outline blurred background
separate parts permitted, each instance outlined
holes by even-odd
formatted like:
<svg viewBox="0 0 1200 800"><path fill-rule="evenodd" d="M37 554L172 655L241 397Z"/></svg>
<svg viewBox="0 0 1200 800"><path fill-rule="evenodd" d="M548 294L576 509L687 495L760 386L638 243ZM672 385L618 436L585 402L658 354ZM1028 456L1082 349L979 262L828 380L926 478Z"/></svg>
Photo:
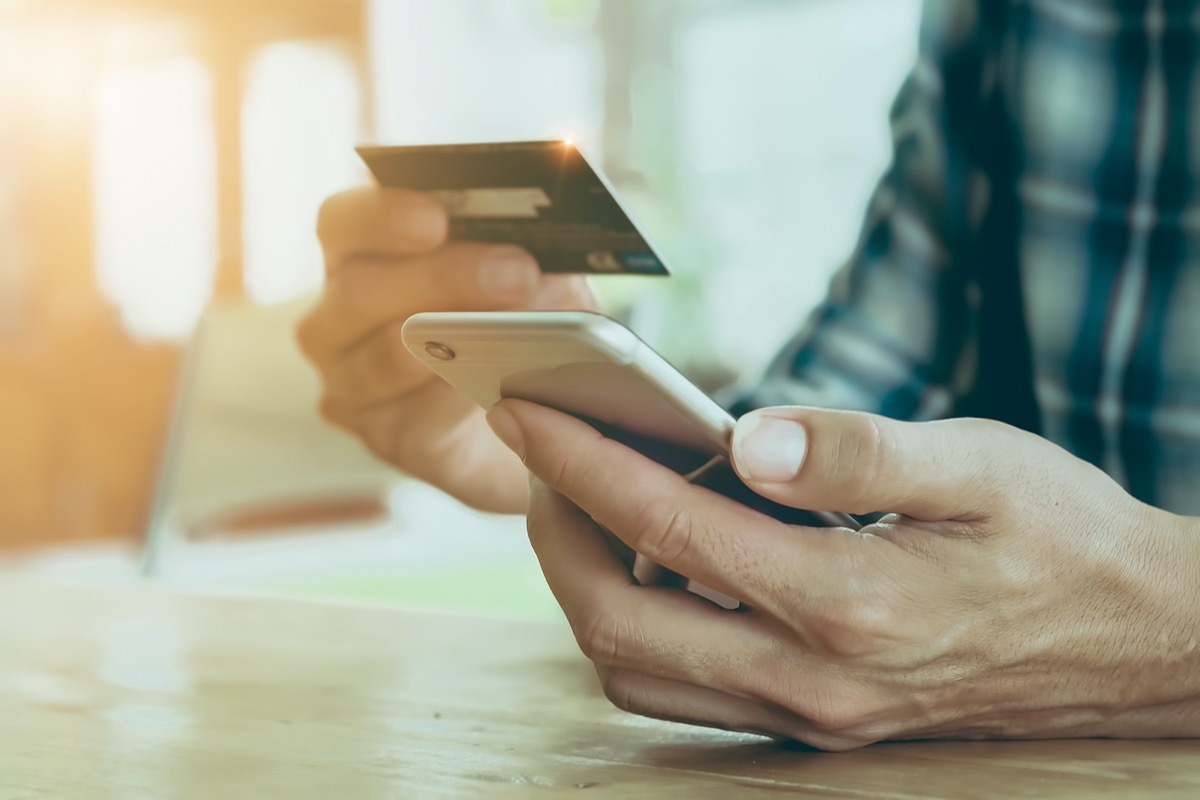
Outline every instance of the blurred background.
<svg viewBox="0 0 1200 800"><path fill-rule="evenodd" d="M387 600L523 614L553 613L517 520L477 515L373 462L356 442L322 425L315 414L317 382L294 348L291 329L322 281L314 221L323 196L367 179L354 145L570 137L608 174L675 271L673 278L595 281L605 304L684 370L710 388L755 374L819 299L831 274L853 245L864 201L888 158L887 107L915 54L919 0L0 0L0 563L5 568L90 580L134 580L140 575L184 585Z"/></svg>

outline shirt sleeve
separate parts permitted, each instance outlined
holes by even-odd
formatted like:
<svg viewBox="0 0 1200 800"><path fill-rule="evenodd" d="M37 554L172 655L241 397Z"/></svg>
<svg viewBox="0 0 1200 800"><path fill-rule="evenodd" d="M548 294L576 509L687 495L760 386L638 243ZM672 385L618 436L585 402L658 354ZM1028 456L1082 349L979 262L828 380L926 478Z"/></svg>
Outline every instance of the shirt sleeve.
<svg viewBox="0 0 1200 800"><path fill-rule="evenodd" d="M871 197L855 252L835 276L828 294L796 337L777 355L760 384L728 405L738 415L757 407L798 404L869 411L903 419L928 419L948 415L973 378L978 288L966 263L971 232L985 213L988 186L978 165L976 135L997 69L986 6L975 0L927 0L924 6L918 59L894 102L890 117L893 145L892 162Z"/></svg>

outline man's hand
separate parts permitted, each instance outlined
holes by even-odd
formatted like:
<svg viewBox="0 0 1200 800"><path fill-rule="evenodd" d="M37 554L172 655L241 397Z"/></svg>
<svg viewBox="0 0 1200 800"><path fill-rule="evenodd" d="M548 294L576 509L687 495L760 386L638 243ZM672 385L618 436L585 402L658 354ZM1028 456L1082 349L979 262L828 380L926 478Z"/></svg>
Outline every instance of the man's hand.
<svg viewBox="0 0 1200 800"><path fill-rule="evenodd" d="M322 207L317 228L326 258L327 280L319 301L297 329L301 348L322 375L325 391L321 407L324 417L360 437L378 457L441 488L470 505L484 510L519 513L526 509L527 489L524 470L487 428L482 411L411 356L401 342L400 327L409 316L424 311L593 308L593 301L582 277L542 275L531 255L515 247L446 241L448 222L443 207L426 194L370 187L331 196Z"/></svg>
<svg viewBox="0 0 1200 800"><path fill-rule="evenodd" d="M864 414L789 408L758 411L740 420L733 442L735 466L757 491L787 505L862 513L880 510L897 512L860 531L790 527L696 486L564 414L510 399L489 412L489 423L535 475L528 530L544 572L585 654L595 662L609 699L622 708L646 715L792 738L826 749L848 749L883 739L947 737L1200 736L1200 525L1134 501L1103 473L1038 437L986 420L902 423ZM727 611L683 590L637 585L603 528L638 553L746 603L741 611Z"/></svg>

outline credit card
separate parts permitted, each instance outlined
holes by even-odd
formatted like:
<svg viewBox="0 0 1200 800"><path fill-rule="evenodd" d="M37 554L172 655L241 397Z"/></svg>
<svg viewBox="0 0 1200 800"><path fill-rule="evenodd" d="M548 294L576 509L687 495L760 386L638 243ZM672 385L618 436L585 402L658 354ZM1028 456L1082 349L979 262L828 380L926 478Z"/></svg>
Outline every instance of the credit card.
<svg viewBox="0 0 1200 800"><path fill-rule="evenodd" d="M434 194L449 211L451 239L512 244L529 250L545 273L668 275L667 267L632 221L603 177L592 168L577 148L562 140L519 142L381 147L359 147L358 152L381 185L420 191Z"/></svg>

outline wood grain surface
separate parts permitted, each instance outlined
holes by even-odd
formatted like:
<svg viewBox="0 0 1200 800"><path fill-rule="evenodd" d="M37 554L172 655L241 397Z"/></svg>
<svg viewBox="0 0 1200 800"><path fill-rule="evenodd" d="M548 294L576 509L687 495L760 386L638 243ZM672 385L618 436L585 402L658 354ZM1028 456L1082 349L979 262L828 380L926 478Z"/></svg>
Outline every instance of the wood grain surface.
<svg viewBox="0 0 1200 800"><path fill-rule="evenodd" d="M565 626L437 614L420 611L243 597L186 596L150 589L88 589L40 585L0 576L0 798L207 798L646 797L667 798L797 796L852 798L1131 797L1200 798L1200 741L951 742L887 744L845 754L827 754L748 737L640 719L609 707Z"/></svg>

